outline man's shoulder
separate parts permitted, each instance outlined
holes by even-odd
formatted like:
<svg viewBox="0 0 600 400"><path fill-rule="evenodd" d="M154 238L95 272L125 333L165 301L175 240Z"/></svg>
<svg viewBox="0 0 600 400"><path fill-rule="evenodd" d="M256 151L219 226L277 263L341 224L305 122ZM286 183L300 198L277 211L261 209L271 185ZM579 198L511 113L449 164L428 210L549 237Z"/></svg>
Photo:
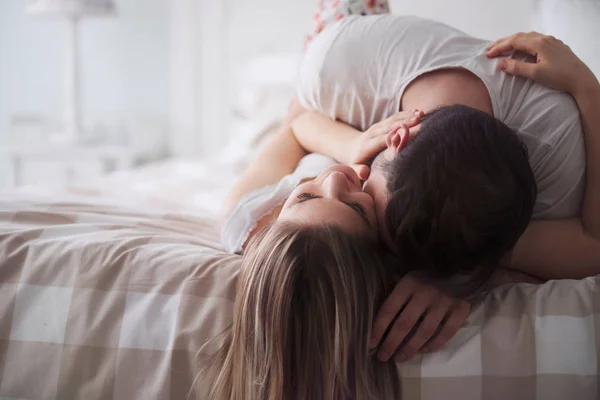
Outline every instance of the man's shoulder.
<svg viewBox="0 0 600 400"><path fill-rule="evenodd" d="M521 94L512 103L506 123L518 132L524 135L534 136L542 143L551 147L557 146L568 136L575 138L582 137L583 133L578 107L574 99L567 93L559 92L533 82L528 82Z"/></svg>

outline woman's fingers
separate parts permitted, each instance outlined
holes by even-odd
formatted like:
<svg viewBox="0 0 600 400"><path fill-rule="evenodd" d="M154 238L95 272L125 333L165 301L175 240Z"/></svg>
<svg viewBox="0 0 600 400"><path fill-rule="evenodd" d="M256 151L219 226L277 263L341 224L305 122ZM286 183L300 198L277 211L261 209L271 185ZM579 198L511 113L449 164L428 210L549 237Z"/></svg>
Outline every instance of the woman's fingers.
<svg viewBox="0 0 600 400"><path fill-rule="evenodd" d="M536 43L536 39L539 39L543 35L533 32L531 33L518 33L497 41L488 46L487 56L491 58L496 57L506 52L514 50L520 50L525 51L533 56L537 56Z"/></svg>
<svg viewBox="0 0 600 400"><path fill-rule="evenodd" d="M366 180L369 178L370 174L370 169L367 165L361 164L354 164L350 166L352 167L358 176L360 180Z"/></svg>
<svg viewBox="0 0 600 400"><path fill-rule="evenodd" d="M360 163L372 160L375 156L388 147L388 139L389 135L379 135L369 139L365 142L361 151L361 155L358 161Z"/></svg>
<svg viewBox="0 0 600 400"><path fill-rule="evenodd" d="M388 135L392 131L403 125L410 127L418 125L424 114L424 112L419 110L414 109L409 111L401 111L386 119L374 125L369 129L370 133L370 137L373 137L381 135Z"/></svg>
<svg viewBox="0 0 600 400"><path fill-rule="evenodd" d="M413 126L419 123L425 112L415 109L407 111L401 111L397 113L393 116L388 119L385 127L386 131L392 130L395 127L405 124L409 126Z"/></svg>
<svg viewBox="0 0 600 400"><path fill-rule="evenodd" d="M502 41L506 40L508 38L501 38L489 44L486 49L488 51L494 47L495 46Z"/></svg>
<svg viewBox="0 0 600 400"><path fill-rule="evenodd" d="M487 56L491 58L496 57L506 52L514 50L520 50L525 51L533 56L537 57L540 50L544 42L544 36L538 33L533 32L529 33L518 33L499 40L491 44L488 48ZM498 69L512 75L524 77L530 79L534 79L536 73L540 66L539 63L529 63L508 58L503 58L498 61L497 66Z"/></svg>
<svg viewBox="0 0 600 400"><path fill-rule="evenodd" d="M408 111L402 111L379 123L372 126L362 137L359 143L357 155L354 162L361 163L371 160L380 152L389 147L397 148L397 152L408 143L409 137L410 139L419 128L412 130L419 125L424 113L419 110L412 110Z"/></svg>
<svg viewBox="0 0 600 400"><path fill-rule="evenodd" d="M539 64L530 63L507 58L503 58L498 61L497 66L498 69L512 75L524 77L529 79L533 79L537 69L539 68Z"/></svg>
<svg viewBox="0 0 600 400"><path fill-rule="evenodd" d="M506 52L513 50L511 40L513 39L514 35L509 37L501 39L495 42L487 48L487 56L490 58L496 57Z"/></svg>

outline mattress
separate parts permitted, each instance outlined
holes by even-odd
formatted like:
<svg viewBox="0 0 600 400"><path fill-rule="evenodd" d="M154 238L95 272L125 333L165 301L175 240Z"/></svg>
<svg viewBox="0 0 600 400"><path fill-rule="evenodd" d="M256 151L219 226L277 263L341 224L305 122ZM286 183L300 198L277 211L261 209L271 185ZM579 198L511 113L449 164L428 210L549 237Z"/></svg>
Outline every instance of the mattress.
<svg viewBox="0 0 600 400"><path fill-rule="evenodd" d="M31 189L0 194L0 398L21 399L167 399L203 398L206 388L192 385L203 363L220 345L212 340L230 324L240 258L223 252L219 243L215 210L236 173L232 169L183 160L172 160L89 184L66 188ZM599 399L598 372L600 325L600 278L594 277L578 281L552 281L545 284L506 284L482 296L475 305L466 326L441 350L397 365L404 399L426 400L449 399Z"/></svg>

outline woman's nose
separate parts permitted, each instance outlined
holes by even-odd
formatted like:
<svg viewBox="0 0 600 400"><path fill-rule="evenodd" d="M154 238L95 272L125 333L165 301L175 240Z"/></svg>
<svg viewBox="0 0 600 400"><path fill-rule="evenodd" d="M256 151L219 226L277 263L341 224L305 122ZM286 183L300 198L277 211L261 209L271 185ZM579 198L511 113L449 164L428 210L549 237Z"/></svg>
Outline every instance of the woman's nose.
<svg viewBox="0 0 600 400"><path fill-rule="evenodd" d="M325 196L331 198L337 199L343 194L349 192L349 182L347 176L343 173L338 171L334 171L328 176L323 183L323 191Z"/></svg>

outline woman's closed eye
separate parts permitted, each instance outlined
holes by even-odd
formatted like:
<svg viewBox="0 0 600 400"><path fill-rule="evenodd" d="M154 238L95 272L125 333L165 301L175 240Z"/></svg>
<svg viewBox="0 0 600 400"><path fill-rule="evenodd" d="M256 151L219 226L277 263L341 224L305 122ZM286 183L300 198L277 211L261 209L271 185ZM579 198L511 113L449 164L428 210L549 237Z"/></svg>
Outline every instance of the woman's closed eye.
<svg viewBox="0 0 600 400"><path fill-rule="evenodd" d="M357 202L353 202L349 203L345 203L348 205L354 208L365 218L367 218L367 213L365 207L361 204Z"/></svg>
<svg viewBox="0 0 600 400"><path fill-rule="evenodd" d="M361 203L355 202L348 202L340 200L340 201L353 209L358 214L371 226L368 216L367 212L365 208ZM322 196L307 192L303 192L297 196L298 201L294 204L298 204L310 200L324 197Z"/></svg>
<svg viewBox="0 0 600 400"><path fill-rule="evenodd" d="M312 193L305 192L298 195L297 198L299 201L296 203L300 203L311 199L318 198L322 198L322 196L319 196Z"/></svg>

